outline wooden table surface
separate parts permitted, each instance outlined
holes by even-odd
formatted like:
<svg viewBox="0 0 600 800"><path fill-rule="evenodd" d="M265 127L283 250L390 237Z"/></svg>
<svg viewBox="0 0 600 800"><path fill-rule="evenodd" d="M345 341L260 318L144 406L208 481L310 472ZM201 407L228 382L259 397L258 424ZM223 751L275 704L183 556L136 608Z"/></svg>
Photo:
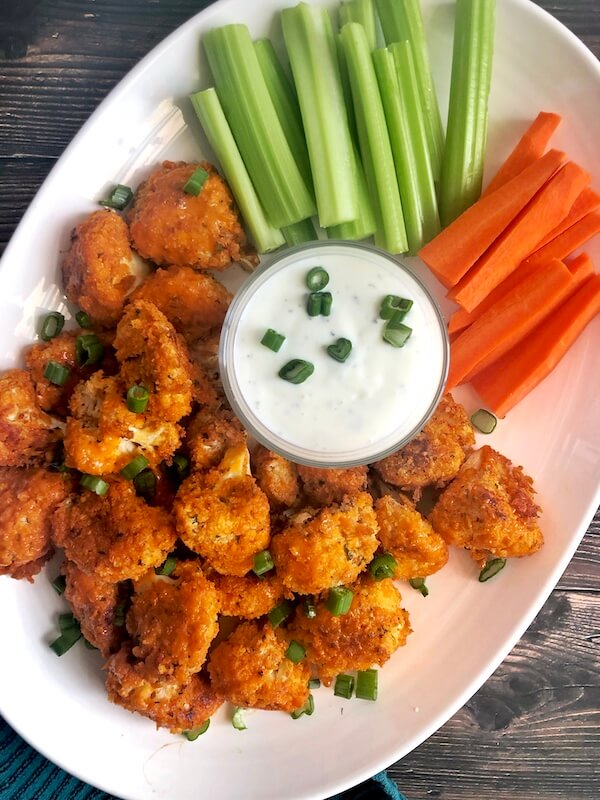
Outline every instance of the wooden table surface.
<svg viewBox="0 0 600 800"><path fill-rule="evenodd" d="M596 516L568 569L532 626L499 669L462 710L420 747L392 767L390 772L410 800L441 798L448 800L530 800L534 799L593 800L600 797L600 689L599 685L600 663L600 514ZM0 253L39 186L67 144L98 103L143 55L177 26L210 3L194 0L0 0ZM600 0L542 0L540 4L568 26L600 57Z"/></svg>

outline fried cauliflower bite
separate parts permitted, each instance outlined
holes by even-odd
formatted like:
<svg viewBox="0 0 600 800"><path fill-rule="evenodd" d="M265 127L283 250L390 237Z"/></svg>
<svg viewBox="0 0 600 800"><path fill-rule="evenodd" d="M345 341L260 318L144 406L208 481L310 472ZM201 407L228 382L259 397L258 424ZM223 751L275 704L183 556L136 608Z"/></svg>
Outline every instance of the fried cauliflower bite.
<svg viewBox="0 0 600 800"><path fill-rule="evenodd" d="M280 533L273 537L270 549L279 575L285 587L294 592L305 594L316 594L335 586L353 583L372 558L378 546L377 534L378 528L371 495L365 492L345 498L341 504L328 507L317 512L303 511L291 517L289 525Z"/></svg>
<svg viewBox="0 0 600 800"><path fill-rule="evenodd" d="M425 577L439 571L448 561L448 548L443 538L433 530L431 524L407 501L401 502L387 495L376 501L375 506L379 530L378 537L384 551L390 553L397 561L395 578L408 580L417 577Z"/></svg>
<svg viewBox="0 0 600 800"><path fill-rule="evenodd" d="M185 266L195 269L225 269L233 261L248 259L256 261L248 244L230 190L213 166L206 162L192 163L164 161L139 187L128 215L129 228L133 246L144 257L161 266ZM184 191L185 184L198 167L203 169L209 174L199 194L195 196Z"/></svg>
<svg viewBox="0 0 600 800"><path fill-rule="evenodd" d="M260 445L255 448L252 457L253 472L259 486L266 494L272 509L276 510L294 507L299 502L300 496L300 487L297 466L280 455Z"/></svg>
<svg viewBox="0 0 600 800"><path fill-rule="evenodd" d="M117 377L107 377L99 370L88 380L77 385L70 400L71 416L67 419L64 443L66 464L87 474L102 475L118 472L140 453L147 459L151 467L155 467L162 461L168 461L179 446L181 439L181 428L176 424L163 421L148 411L142 414L137 414L128 410L126 403L126 389Z"/></svg>
<svg viewBox="0 0 600 800"><path fill-rule="evenodd" d="M255 619L265 615L286 597L286 592L280 579L271 573L259 578L253 575L242 577L220 575L215 572L211 577L217 592L219 606L222 614L229 617L240 617L246 619Z"/></svg>
<svg viewBox="0 0 600 800"><path fill-rule="evenodd" d="M206 473L194 472L184 481L179 490L174 504L174 508L178 534L187 547L204 557L217 572L226 575L243 576L252 569L254 555L267 548L270 538L270 521L268 500L251 475L249 465L249 454L245 445L239 445L228 450L218 467Z"/></svg>
<svg viewBox="0 0 600 800"><path fill-rule="evenodd" d="M224 407L200 409L192 418L187 428L185 440L193 466L198 470L210 469L218 465L229 448L239 446L245 446L247 439L246 434L240 423L231 411Z"/></svg>
<svg viewBox="0 0 600 800"><path fill-rule="evenodd" d="M137 580L151 568L161 565L175 544L176 534L170 515L161 508L148 506L144 500L137 496L132 482L118 477L109 480L109 491L104 497L86 490L81 494L66 501L59 506L52 519L52 537L54 544L64 549L67 558L83 571L109 583L114 583L128 579Z"/></svg>
<svg viewBox="0 0 600 800"><path fill-rule="evenodd" d="M411 630L408 612L401 607L401 597L392 580L387 579L377 582L366 574L350 587L354 594L349 612L340 616L333 616L326 607L326 601L322 600L316 604L316 617L308 619L302 612L297 613L287 630L288 635L306 648L309 661L317 667L319 675L327 686L337 674L348 671L369 669L375 665L383 665L398 648L404 645Z"/></svg>
<svg viewBox="0 0 600 800"><path fill-rule="evenodd" d="M154 721L158 728L165 728L175 734L191 731L202 726L218 709L223 701L204 675L193 675L183 683L165 678L150 680L143 674L143 665L135 661L128 646L124 645L121 650L109 658L106 665L106 684L109 700L133 713L138 713Z"/></svg>
<svg viewBox="0 0 600 800"><path fill-rule="evenodd" d="M192 342L209 333L216 328L220 329L232 297L229 291L209 274L196 272L189 267L172 266L167 269L159 269L148 278L133 294L133 299L141 299L152 303L163 312L178 333L182 334L186 340Z"/></svg>
<svg viewBox="0 0 600 800"><path fill-rule="evenodd" d="M418 493L425 486L434 484L439 487L443 486L456 476L469 451L475 443L473 428L463 407L454 401L450 394L446 394L442 399L432 417L422 431L399 451L374 464L374 468L386 482L406 490Z"/></svg>
<svg viewBox="0 0 600 800"><path fill-rule="evenodd" d="M136 300L128 305L118 325L114 345L120 368L120 377L126 387L142 384L150 393L147 413L162 421L175 423L190 413L192 402L192 368L185 343L162 312L151 303L141 300Z"/></svg>
<svg viewBox="0 0 600 800"><path fill-rule="evenodd" d="M42 342L34 344L25 355L25 363L31 374L40 408L45 411L59 413L62 417L66 414L68 399L75 386L82 379L82 374L78 367L76 357L76 340L79 333L73 332L63 332L49 342ZM58 386L50 382L44 375L47 364L51 360L69 369L69 376L64 386Z"/></svg>
<svg viewBox="0 0 600 800"><path fill-rule="evenodd" d="M475 561L483 566L488 557L519 557L533 554L543 546L543 537L536 520L540 510L534 501L533 481L520 467L516 467L506 458L487 445L470 455L463 465L457 477L442 493L430 516L431 524L447 543L461 546L468 550Z"/></svg>
<svg viewBox="0 0 600 800"><path fill-rule="evenodd" d="M152 679L167 678L182 682L200 670L205 661L209 646L218 632L217 616L219 609L216 589L204 575L198 563L192 562L178 562L176 569L169 577L156 575L153 570L135 582L131 606L127 615L127 629L134 642L132 654L143 662L143 674Z"/></svg>
<svg viewBox="0 0 600 800"><path fill-rule="evenodd" d="M51 518L57 507L67 496L70 490L70 479L61 473L47 471L39 468L23 469L0 469L0 575L9 575L16 579L26 578L31 581L53 554L51 539Z"/></svg>
<svg viewBox="0 0 600 800"><path fill-rule="evenodd" d="M50 460L52 448L62 439L62 430L59 424L40 409L38 404L34 386L30 374L22 370L13 369L0 376L0 467L15 467L38 463Z"/></svg>
<svg viewBox="0 0 600 800"><path fill-rule="evenodd" d="M95 211L72 231L70 246L62 261L62 273L64 289L69 301L78 306L98 324L104 327L111 327L117 322L122 312L127 295L133 288L136 280L135 273L138 268L135 255L131 249L127 225L119 214L109 209Z"/></svg>
<svg viewBox="0 0 600 800"><path fill-rule="evenodd" d="M240 624L227 640L218 645L211 654L209 661L209 672L214 689L235 706L272 710L293 711L302 707L308 699L310 671L305 659L296 665L285 656L289 641L280 629L274 630L269 622L250 621Z"/></svg>
<svg viewBox="0 0 600 800"><path fill-rule="evenodd" d="M318 468L299 465L298 472L307 499L310 505L325 506L341 502L344 497L357 494L366 490L367 486L367 477L368 471L366 466L361 466L350 468Z"/></svg>
<svg viewBox="0 0 600 800"><path fill-rule="evenodd" d="M60 569L66 580L64 596L71 606L74 616L78 619L83 636L106 657L119 649L125 637L125 627L117 624L126 599L127 592L124 583L108 583L91 574L87 574L70 561L65 561Z"/></svg>

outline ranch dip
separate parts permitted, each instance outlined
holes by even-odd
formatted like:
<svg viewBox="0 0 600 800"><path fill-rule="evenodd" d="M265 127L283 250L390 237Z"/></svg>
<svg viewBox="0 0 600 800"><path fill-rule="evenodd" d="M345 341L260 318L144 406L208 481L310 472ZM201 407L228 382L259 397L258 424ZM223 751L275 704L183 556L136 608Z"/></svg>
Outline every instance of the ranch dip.
<svg viewBox="0 0 600 800"><path fill-rule="evenodd" d="M297 462L325 466L344 466L374 461L403 445L422 428L441 396L447 372L448 344L445 327L435 303L420 282L392 257L362 245L322 241L288 251L282 257L254 273L235 298L224 323L220 350L221 372L225 389L235 413L261 443ZM387 322L380 318L381 303L390 294L413 302L402 322L413 330L402 347L393 346L382 339ZM317 266L325 270L329 279L323 291L331 293L330 315L309 316L306 305L311 292L306 283L308 272ZM306 361L315 369L302 383L293 383L280 377L279 372L294 359ZM352 348L345 362L336 361L326 350L339 339L350 340ZM286 338L277 352L260 343L268 329Z"/></svg>

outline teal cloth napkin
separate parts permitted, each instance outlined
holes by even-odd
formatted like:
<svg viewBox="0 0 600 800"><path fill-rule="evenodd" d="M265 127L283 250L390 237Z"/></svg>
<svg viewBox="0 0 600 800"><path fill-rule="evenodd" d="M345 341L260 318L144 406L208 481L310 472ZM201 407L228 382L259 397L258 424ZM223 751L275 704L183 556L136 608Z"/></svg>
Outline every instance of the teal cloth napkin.
<svg viewBox="0 0 600 800"><path fill-rule="evenodd" d="M111 800L111 796L82 782L60 769L30 747L0 716L0 800ZM338 795L330 800L406 800L386 773L382 772L355 788Z"/></svg>

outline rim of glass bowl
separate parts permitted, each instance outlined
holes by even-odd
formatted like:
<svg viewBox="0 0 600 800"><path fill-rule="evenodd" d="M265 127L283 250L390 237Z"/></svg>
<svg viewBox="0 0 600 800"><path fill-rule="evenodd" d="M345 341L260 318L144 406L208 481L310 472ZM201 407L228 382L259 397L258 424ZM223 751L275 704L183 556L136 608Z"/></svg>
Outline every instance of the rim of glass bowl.
<svg viewBox="0 0 600 800"><path fill-rule="evenodd" d="M332 239L306 243L286 249L253 272L234 296L223 323L219 349L219 370L225 393L233 411L247 431L261 444L295 463L313 467L344 468L373 463L390 455L404 446L420 432L432 415L443 395L449 367L449 339L444 319L437 303L423 282L406 265L390 254L374 246ZM291 444L270 431L243 401L243 393L234 377L234 351L235 337L241 317L247 303L266 278L264 276L278 270L282 262L311 250L332 247L366 251L382 257L406 273L421 289L433 309L442 339L443 363L438 386L432 402L415 427L392 445L376 451L365 458L363 453L358 457L349 457L338 460L328 460L326 454Z"/></svg>

